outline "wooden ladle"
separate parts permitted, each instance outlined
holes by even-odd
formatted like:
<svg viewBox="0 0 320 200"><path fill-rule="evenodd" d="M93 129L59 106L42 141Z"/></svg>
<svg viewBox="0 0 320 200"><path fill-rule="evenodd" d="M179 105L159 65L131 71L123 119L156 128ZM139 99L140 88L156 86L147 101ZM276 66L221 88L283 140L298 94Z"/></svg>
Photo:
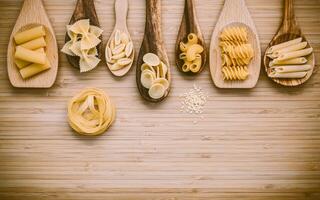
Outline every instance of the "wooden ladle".
<svg viewBox="0 0 320 200"><path fill-rule="evenodd" d="M58 69L58 50L56 38L52 27L46 12L44 8L42 0L25 0L21 9L19 16L13 29L10 38L8 46L7 57L7 69L9 78L11 83L14 87L25 88L50 88L55 82ZM46 51L47 56L49 60L51 68L48 70L26 80L23 79L20 74L19 71L14 62L15 43L13 38L15 34L19 32L40 25L44 26L46 31L46 35L45 39L47 44Z"/></svg>
<svg viewBox="0 0 320 200"><path fill-rule="evenodd" d="M210 50L210 70L212 78L215 84L219 88L254 88L258 80L260 74L261 64L261 52L259 39L257 31L253 20L246 5L245 0L225 0L224 6L214 30L211 41ZM249 65L248 66L249 75L247 79L243 81L225 81L221 70L222 68L221 50L219 45L220 39L220 35L224 28L229 27L234 27L236 26L246 27L248 34L248 42L252 45L254 52L254 56Z"/></svg>
<svg viewBox="0 0 320 200"><path fill-rule="evenodd" d="M303 41L307 41L300 28L295 18L294 9L294 5L293 0L284 0L284 11L282 24L274 37L271 41L267 48L267 49L272 46L284 42L297 38L302 37ZM312 70L310 70L304 78L298 79L282 79L272 78L273 81L284 86L295 86L300 85L304 83L310 78L313 73L313 71L315 64L315 57L313 52L311 55L307 56L308 64L312 66ZM264 64L266 72L269 73L270 71L269 63L271 60L265 53L264 58ZM311 47L308 41L307 48Z"/></svg>
<svg viewBox="0 0 320 200"><path fill-rule="evenodd" d="M143 56L148 53L153 53L157 55L164 64L168 67L168 71L166 77L170 84L171 80L170 67L168 57L165 50L164 43L162 38L161 21L161 0L146 0L146 18L145 31L143 41L140 50L137 62L136 73L136 78L137 86L142 97L146 100L150 102L155 102L153 103L159 102L165 99L169 93L170 85L165 94L162 98L158 99L154 99L150 97L148 93L148 89L144 88L141 82L141 69L140 67L143 63Z"/></svg>
<svg viewBox="0 0 320 200"><path fill-rule="evenodd" d="M95 26L100 27L99 21L97 15L94 4L94 0L77 0L76 6L72 16L69 23L71 25L75 23L77 21L83 19L89 19L90 21L90 25L94 25ZM74 56L66 55L69 63L74 67L79 68L79 63L80 59L78 56ZM98 53L98 57L101 58L102 42L98 44L97 49ZM67 33L65 36L65 42L69 42L70 38ZM102 41L102 35L98 38Z"/></svg>
<svg viewBox="0 0 320 200"><path fill-rule="evenodd" d="M115 34L117 30L127 34L129 41L131 41L131 37L127 27L127 22L128 4L128 0L116 0L115 3L115 7L116 21L114 29L112 33L108 42L107 43L106 47L109 47L112 40L115 36ZM123 76L128 73L133 63L134 59L134 49L130 57L131 61L132 60L131 64L130 64L123 68L119 70L114 71L110 70L112 74L119 77ZM111 65L107 62L106 62L109 69L110 69Z"/></svg>
<svg viewBox="0 0 320 200"><path fill-rule="evenodd" d="M176 42L176 46L175 55L176 65L179 70L185 74L190 75L196 75L201 73L201 72L204 68L206 64L207 51L206 48L205 42L203 36L201 32L200 26L197 18L196 11L193 0L185 0L185 3L184 12L180 27ZM202 60L202 64L200 69L197 73L189 72L183 72L182 67L184 63L185 62L178 57L182 53L180 49L180 42L187 42L187 38L189 33L193 33L197 35L199 40L199 44L205 49L201 55Z"/></svg>

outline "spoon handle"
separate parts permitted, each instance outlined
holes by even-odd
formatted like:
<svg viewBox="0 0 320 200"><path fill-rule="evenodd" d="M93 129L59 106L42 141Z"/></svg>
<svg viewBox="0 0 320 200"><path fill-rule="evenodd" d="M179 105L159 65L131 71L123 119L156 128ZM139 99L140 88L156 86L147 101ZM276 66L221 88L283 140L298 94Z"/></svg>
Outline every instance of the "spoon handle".
<svg viewBox="0 0 320 200"><path fill-rule="evenodd" d="M284 21L289 21L287 22L295 21L294 5L294 0L284 0Z"/></svg>
<svg viewBox="0 0 320 200"><path fill-rule="evenodd" d="M115 5L116 22L116 27L125 27L126 25L126 21L128 10L128 0L116 0Z"/></svg>
<svg viewBox="0 0 320 200"><path fill-rule="evenodd" d="M159 44L162 44L161 29L161 0L146 0L146 21L145 32L148 36L147 38L150 42L151 43L155 43L157 40Z"/></svg>

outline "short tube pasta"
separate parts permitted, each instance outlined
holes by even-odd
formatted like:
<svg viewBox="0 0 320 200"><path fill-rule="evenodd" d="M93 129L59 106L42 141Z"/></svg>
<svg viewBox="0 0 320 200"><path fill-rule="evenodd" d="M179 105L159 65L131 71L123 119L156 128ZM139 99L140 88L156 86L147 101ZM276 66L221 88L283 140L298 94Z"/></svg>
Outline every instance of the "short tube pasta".
<svg viewBox="0 0 320 200"><path fill-rule="evenodd" d="M292 59L300 57L306 56L312 53L313 49L314 48L307 48L309 49L298 50L300 51L295 51L287 53L281 54L277 59L278 61L289 60L287 59Z"/></svg>
<svg viewBox="0 0 320 200"><path fill-rule="evenodd" d="M32 50L40 48L46 47L46 42L44 38L45 37L42 37L35 39L20 45L18 46L24 47L24 48Z"/></svg>
<svg viewBox="0 0 320 200"><path fill-rule="evenodd" d="M34 51L21 47L18 46L16 49L15 56L15 58L26 61L34 63L43 64L47 63L46 62L46 55L47 54Z"/></svg>
<svg viewBox="0 0 320 200"><path fill-rule="evenodd" d="M45 36L46 34L45 30L43 26L39 26L32 28L21 32L16 34L14 37L16 44L21 44L37 38Z"/></svg>

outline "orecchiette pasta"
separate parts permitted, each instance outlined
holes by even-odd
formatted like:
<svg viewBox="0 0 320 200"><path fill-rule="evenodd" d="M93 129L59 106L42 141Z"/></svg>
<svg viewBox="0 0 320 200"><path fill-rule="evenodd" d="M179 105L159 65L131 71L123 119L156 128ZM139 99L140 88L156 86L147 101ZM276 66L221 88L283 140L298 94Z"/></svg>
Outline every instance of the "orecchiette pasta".
<svg viewBox="0 0 320 200"><path fill-rule="evenodd" d="M204 47L199 44L199 40L196 34L192 33L190 33L187 37L188 41L186 42L188 43L180 42L180 51L183 52L179 54L179 59L183 60L185 62L182 66L182 71L185 72L190 72L197 73L201 69L202 61L201 53L204 51Z"/></svg>

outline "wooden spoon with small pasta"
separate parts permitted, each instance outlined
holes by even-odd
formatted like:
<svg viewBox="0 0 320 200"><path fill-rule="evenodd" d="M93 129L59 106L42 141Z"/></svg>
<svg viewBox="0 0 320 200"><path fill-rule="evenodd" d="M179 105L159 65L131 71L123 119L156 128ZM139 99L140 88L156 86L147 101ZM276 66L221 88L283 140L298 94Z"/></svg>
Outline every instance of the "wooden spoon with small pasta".
<svg viewBox="0 0 320 200"><path fill-rule="evenodd" d="M295 18L294 9L294 5L293 0L284 0L283 20L281 25L278 31L267 47L267 49L275 45L291 40L301 37L302 37L302 41L307 41L300 28ZM312 66L312 70L309 70L307 74L304 78L298 79L282 79L272 78L273 81L281 85L286 86L296 86L300 85L304 83L310 78L313 73L313 71L315 64L315 58L314 53L313 53L306 57L308 61L307 64ZM271 60L265 53L264 58L264 64L266 72L269 73L270 71L269 62L270 64ZM306 49L311 47L308 41Z"/></svg>
<svg viewBox="0 0 320 200"><path fill-rule="evenodd" d="M185 0L185 5L184 12L179 31L176 42L175 59L177 68L183 73L187 75L196 75L201 73L204 68L206 64L206 60L207 54L206 45L203 36L201 32L200 26L197 18L196 11L194 4L194 0ZM204 50L201 54L202 63L200 68L198 72L194 73L190 71L188 72L183 72L182 67L184 63L184 61L179 57L182 52L181 53L180 46L180 42L184 42L185 43L187 42L187 38L190 33L194 33L198 38L198 42L204 49Z"/></svg>
<svg viewBox="0 0 320 200"><path fill-rule="evenodd" d="M143 40L137 61L136 74L136 78L137 86L142 97L146 100L150 102L154 102L154 103L163 101L168 95L170 90L170 86L166 91L163 97L156 99L151 98L148 93L148 89L143 86L141 82L141 66L144 62L143 63L143 58L145 54L150 53L156 54L165 65L167 66L168 70L166 77L170 85L171 80L170 67L168 57L164 46L164 42L162 38L161 21L161 0L146 0L146 20L145 31Z"/></svg>

